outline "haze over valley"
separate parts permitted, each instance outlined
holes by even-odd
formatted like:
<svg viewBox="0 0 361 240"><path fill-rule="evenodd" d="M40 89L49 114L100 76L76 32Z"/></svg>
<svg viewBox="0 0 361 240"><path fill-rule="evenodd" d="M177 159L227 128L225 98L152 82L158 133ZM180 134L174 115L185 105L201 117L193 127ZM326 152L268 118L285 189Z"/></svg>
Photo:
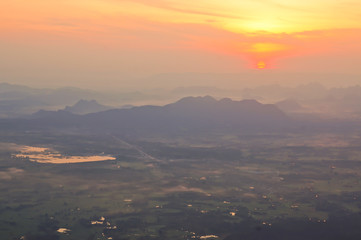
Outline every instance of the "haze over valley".
<svg viewBox="0 0 361 240"><path fill-rule="evenodd" d="M318 0L314 1L280 0L207 0L190 1L168 0L134 0L130 1L98 0L47 1L39 0L0 0L0 240L11 240L336 240L359 240L361 235L361 84L361 2L353 0Z"/></svg>
<svg viewBox="0 0 361 240"><path fill-rule="evenodd" d="M346 231L350 232L350 239L356 239L360 234L353 224L360 221L360 188L361 124L359 106L355 103L361 98L360 87L330 88L315 83L291 88L277 85L271 85L230 91L214 88L198 87L177 89L157 95L146 93L121 93L110 95L105 92L84 90L75 88L55 89L40 89L2 83L1 96L0 142L1 162L1 190L8 193L2 196L1 221L1 234L7 239L243 239L286 239L298 236L302 239L339 239ZM187 96L198 93L204 96ZM226 94L237 97L229 99Z"/></svg>

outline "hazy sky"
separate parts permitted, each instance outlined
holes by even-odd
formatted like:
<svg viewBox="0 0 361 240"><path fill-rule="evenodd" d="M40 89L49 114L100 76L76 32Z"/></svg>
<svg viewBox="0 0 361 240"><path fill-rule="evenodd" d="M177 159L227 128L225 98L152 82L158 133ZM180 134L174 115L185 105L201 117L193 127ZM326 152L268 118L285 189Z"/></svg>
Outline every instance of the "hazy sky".
<svg viewBox="0 0 361 240"><path fill-rule="evenodd" d="M311 81L318 81L331 84L348 84L361 83L361 1L323 0L201 0L194 1L164 0L0 0L0 82L18 83L37 86L61 86L68 85L92 88L136 88L169 87L187 85L209 85L230 88L254 83L265 84L277 82L287 84L295 84Z"/></svg>

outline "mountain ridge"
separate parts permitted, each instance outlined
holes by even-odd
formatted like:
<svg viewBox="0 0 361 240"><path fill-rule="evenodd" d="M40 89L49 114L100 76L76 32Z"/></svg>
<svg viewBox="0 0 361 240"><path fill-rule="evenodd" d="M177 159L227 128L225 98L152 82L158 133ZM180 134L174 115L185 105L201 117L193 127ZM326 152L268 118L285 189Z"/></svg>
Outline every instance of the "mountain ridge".
<svg viewBox="0 0 361 240"><path fill-rule="evenodd" d="M77 129L81 131L116 134L138 135L161 134L173 134L215 132L233 132L266 131L280 129L290 125L293 121L283 112L273 104L263 104L253 100L248 100L234 101L228 98L217 100L209 95L202 97L187 97L163 106L155 106L149 105L134 107L127 109L112 109L100 112L78 115L64 110L52 111L40 111L32 115L28 120L24 119L20 121L23 125L21 128L25 127L29 129L35 128L46 129L64 129L66 128Z"/></svg>

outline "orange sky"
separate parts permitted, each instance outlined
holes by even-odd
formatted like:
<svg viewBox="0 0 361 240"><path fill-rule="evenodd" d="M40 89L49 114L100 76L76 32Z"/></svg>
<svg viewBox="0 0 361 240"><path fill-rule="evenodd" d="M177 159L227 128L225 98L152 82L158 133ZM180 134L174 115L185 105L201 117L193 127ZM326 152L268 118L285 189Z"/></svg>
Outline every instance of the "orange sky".
<svg viewBox="0 0 361 240"><path fill-rule="evenodd" d="M152 87L152 83L146 80L150 76L163 73L244 73L246 77L257 74L263 79L266 74L258 71L268 71L269 79L276 79L275 74L305 72L349 74L357 77L361 75L361 69L358 65L361 61L361 1L321 0L242 0L200 0L191 2L175 0L34 0L0 0L0 81L19 83L54 85L71 85L95 87L105 83L109 85L130 86L132 82ZM174 82L174 86L181 85L181 82ZM266 84L268 80L259 80Z"/></svg>

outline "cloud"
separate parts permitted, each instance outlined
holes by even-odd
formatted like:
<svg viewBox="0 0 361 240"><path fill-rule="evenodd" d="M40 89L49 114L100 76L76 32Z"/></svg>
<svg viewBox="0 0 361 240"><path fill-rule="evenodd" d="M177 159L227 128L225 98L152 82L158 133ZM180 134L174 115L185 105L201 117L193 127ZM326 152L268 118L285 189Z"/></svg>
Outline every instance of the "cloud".
<svg viewBox="0 0 361 240"><path fill-rule="evenodd" d="M246 19L246 18L243 13L237 14L230 14L226 11L222 11L214 9L206 11L203 9L207 9L207 6L198 7L194 4L184 4L184 1L180 2L177 2L177 4L174 4L175 1L153 0L112 0L112 2L126 2L137 3L142 4L146 6L153 7L161 9L188 14L200 15L208 17L226 18L231 19L236 19L240 20L242 19Z"/></svg>

